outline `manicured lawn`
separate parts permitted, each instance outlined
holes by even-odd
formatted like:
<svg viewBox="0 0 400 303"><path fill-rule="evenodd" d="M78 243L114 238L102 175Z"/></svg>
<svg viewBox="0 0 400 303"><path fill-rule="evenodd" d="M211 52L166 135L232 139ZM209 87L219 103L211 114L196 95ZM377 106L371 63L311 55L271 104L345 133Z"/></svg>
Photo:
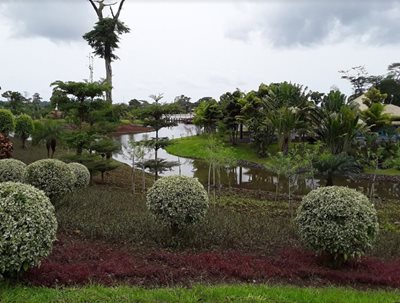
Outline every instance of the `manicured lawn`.
<svg viewBox="0 0 400 303"><path fill-rule="evenodd" d="M259 302L272 303L375 303L397 303L400 299L400 293L396 291L359 291L341 288L306 288L279 286L274 287L261 285L212 286L198 286L188 289L182 288L148 289L123 287L109 288L98 286L92 286L84 288L69 288L59 289L16 287L10 287L2 285L0 289L0 302L5 303L76 303L143 303L196 303L200 302L231 303L242 302L255 303Z"/></svg>
<svg viewBox="0 0 400 303"><path fill-rule="evenodd" d="M166 150L170 153L174 155L196 159L207 159L208 153L206 147L209 141L208 136L193 136L184 138L172 140L172 145L167 146ZM243 143L236 146L232 147L228 144L225 145L225 148L229 148L231 150L233 157L237 160L244 160L257 163L263 164L268 163L268 158L260 158L257 153L257 149L251 144ZM275 144L270 146L270 152L275 153L277 149L277 145Z"/></svg>

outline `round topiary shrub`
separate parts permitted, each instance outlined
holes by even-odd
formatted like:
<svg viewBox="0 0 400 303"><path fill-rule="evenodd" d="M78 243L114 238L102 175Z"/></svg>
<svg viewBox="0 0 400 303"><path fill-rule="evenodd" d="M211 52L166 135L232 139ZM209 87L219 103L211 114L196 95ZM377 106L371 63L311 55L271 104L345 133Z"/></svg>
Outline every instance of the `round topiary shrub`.
<svg viewBox="0 0 400 303"><path fill-rule="evenodd" d="M0 270L0 274L15 273L40 264L41 259L47 256L51 251L53 242L56 237L57 223L54 208L49 199L44 192L26 184L10 182L0 183Z"/></svg>
<svg viewBox="0 0 400 303"><path fill-rule="evenodd" d="M24 182L24 176L26 165L26 164L21 161L14 159L4 159L0 160L0 182L5 182L9 181L18 182Z"/></svg>
<svg viewBox="0 0 400 303"><path fill-rule="evenodd" d="M167 226L171 227L173 231L181 230L195 223L204 218L208 208L209 202L207 193L202 185L197 179L180 176L172 176L158 179L149 190L147 194L147 207L154 216L156 220Z"/></svg>
<svg viewBox="0 0 400 303"><path fill-rule="evenodd" d="M76 181L74 185L75 188L78 189L84 188L88 186L90 182L90 173L88 169L85 165L78 163L73 162L67 165L71 168L75 175Z"/></svg>
<svg viewBox="0 0 400 303"><path fill-rule="evenodd" d="M372 246L373 242L377 235L379 226L376 211L373 205L365 195L349 188L332 186L334 187L323 187L312 191L304 197L300 206L297 212L296 222L298 226L299 234L305 245L319 253L328 257L332 265L340 265L345 261L351 258L356 258L361 256Z"/></svg>
<svg viewBox="0 0 400 303"><path fill-rule="evenodd" d="M44 159L31 163L26 167L25 176L25 182L34 186L39 189L43 190L52 202L59 200L66 194L70 192L74 189L74 185L76 181L75 175L71 168L65 163L59 160L53 159Z"/></svg>

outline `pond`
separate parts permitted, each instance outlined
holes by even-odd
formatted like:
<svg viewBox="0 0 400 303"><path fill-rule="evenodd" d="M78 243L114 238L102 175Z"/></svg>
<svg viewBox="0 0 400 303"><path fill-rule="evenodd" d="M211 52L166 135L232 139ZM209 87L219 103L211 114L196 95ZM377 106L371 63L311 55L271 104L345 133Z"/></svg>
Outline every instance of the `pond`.
<svg viewBox="0 0 400 303"><path fill-rule="evenodd" d="M242 166L241 166L221 172L221 183L224 187L229 186L240 188L275 192L278 179L276 175L264 169ZM175 167L170 171L164 172L163 176L172 175L182 175L198 178L203 184L207 184L208 176L208 164L202 160L196 160L179 157L167 153L164 149L160 149L158 153L159 158L165 159L168 161L176 161L180 163L180 166ZM129 140L139 141L155 137L155 132L130 135L122 135L118 137L122 145L122 149L120 153L114 155L114 159L124 163L131 164L131 160L127 148ZM300 175L297 179L292 182L292 187L293 193L301 195L309 192L315 186L324 185L326 180L317 176L314 180L314 185L312 179ZM171 139L196 135L196 127L193 125L180 124L171 128L164 128L160 130L159 137L167 137ZM400 189L397 183L387 182L375 182L375 190L378 197L391 199L400 197ZM354 178L342 177L337 177L333 179L335 185L346 186L357 189L366 193L371 186L371 182ZM288 193L288 179L280 176L279 183L279 191L282 193ZM148 152L145 159L150 159L154 158L154 152Z"/></svg>

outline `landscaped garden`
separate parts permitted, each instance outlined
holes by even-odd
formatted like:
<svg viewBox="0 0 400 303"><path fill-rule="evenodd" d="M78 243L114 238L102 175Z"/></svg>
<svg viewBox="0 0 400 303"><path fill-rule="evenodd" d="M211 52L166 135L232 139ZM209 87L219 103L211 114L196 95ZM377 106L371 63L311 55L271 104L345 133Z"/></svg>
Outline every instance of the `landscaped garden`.
<svg viewBox="0 0 400 303"><path fill-rule="evenodd" d="M5 91L0 106L0 302L286 302L400 302L400 147L399 118L400 107L400 63L391 64L386 75L370 76L359 66L341 74L352 85L353 94L348 97L336 88L324 93L310 90L304 86L289 82L263 84L247 93L239 89L222 94L218 100L206 96L194 103L184 94L165 104L163 94L151 95L150 101L133 99L128 103L113 103L112 63L122 35L131 31L119 18L125 0L119 1L119 5L89 0L98 18L94 28L83 36L96 55L105 61L106 79L97 81L53 81L50 102L44 102L38 93L29 98L16 91ZM104 7L111 7L110 16L103 17ZM175 128L178 132L166 135L163 131Z"/></svg>

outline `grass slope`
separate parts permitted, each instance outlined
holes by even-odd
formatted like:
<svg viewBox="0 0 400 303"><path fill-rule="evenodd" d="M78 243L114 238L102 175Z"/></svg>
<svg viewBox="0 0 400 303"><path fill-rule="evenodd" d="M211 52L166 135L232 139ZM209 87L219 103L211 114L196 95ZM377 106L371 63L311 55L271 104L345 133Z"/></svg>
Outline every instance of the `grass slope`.
<svg viewBox="0 0 400 303"><path fill-rule="evenodd" d="M208 136L194 136L171 140L171 144L166 149L168 153L178 156L197 159L207 159L208 153L206 147L209 141ZM268 162L268 159L259 157L256 148L251 144L245 143L236 145L235 147L225 147L230 149L234 158L237 160L244 160L252 162L264 164ZM276 144L270 147L270 152L275 153L277 148Z"/></svg>
<svg viewBox="0 0 400 303"><path fill-rule="evenodd" d="M66 303L82 303L86 302L97 303L126 303L130 302L143 303L162 303L176 302L184 303L207 302L225 302L229 303L242 302L255 303L259 302L272 303L339 303L343 302L350 303L391 303L400 301L400 291L358 291L341 288L304 288L280 286L273 287L261 285L218 286L214 287L199 286L189 289L179 288L149 289L122 287L110 288L98 286L92 286L85 288L76 288L54 289L42 288L10 287L3 285L0 289L0 303L45 303L49 302Z"/></svg>

